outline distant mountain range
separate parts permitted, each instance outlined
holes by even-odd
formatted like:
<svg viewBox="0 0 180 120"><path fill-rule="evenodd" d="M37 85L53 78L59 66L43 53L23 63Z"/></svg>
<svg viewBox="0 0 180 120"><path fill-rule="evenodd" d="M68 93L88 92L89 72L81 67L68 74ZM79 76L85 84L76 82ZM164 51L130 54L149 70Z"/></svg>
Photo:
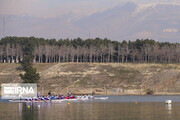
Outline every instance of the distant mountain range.
<svg viewBox="0 0 180 120"><path fill-rule="evenodd" d="M160 41L179 42L180 38L180 6L171 4L156 4L143 7L137 4L131 2L127 2L127 3L119 5L115 7L99 13L92 14L88 16L82 16L79 18L77 18L75 13L70 13L53 18L37 18L28 16L6 15L5 31L7 36L31 36L47 38L54 38L58 39L63 38L75 38L79 37L83 38L96 37L104 38L106 37L110 39L119 41L126 40L147 39L145 38L154 39ZM2 38L3 28L2 21L3 15L0 15L0 32Z"/></svg>

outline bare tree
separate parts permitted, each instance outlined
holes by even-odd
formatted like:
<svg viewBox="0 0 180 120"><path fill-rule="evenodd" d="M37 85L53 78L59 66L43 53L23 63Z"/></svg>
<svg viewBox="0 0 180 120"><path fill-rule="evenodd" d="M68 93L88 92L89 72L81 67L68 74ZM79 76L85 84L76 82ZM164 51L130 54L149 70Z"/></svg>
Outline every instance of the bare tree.
<svg viewBox="0 0 180 120"><path fill-rule="evenodd" d="M108 62L111 62L109 61L113 62L114 47L113 44L109 43L111 44L108 44Z"/></svg>
<svg viewBox="0 0 180 120"><path fill-rule="evenodd" d="M131 53L132 59L133 64L135 61L135 59L138 53L138 50L137 49L133 49Z"/></svg>
<svg viewBox="0 0 180 120"><path fill-rule="evenodd" d="M13 63L14 63L15 59L14 61L15 51L15 47L13 43L10 48L10 53L11 51L10 55L11 53L10 57L11 55L10 60L11 58L10 62Z"/></svg>
<svg viewBox="0 0 180 120"><path fill-rule="evenodd" d="M150 53L152 50L151 45L146 43L146 44L143 45L143 49L145 56L144 54L145 62L149 62L149 59Z"/></svg>

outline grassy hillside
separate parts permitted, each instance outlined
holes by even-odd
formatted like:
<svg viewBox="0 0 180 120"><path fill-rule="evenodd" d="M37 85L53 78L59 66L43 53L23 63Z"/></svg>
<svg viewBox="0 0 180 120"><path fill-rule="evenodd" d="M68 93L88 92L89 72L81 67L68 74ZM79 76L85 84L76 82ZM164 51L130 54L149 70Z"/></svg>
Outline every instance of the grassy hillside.
<svg viewBox="0 0 180 120"><path fill-rule="evenodd" d="M34 66L40 74L41 76L38 89L41 93L46 94L50 90L55 94L63 94L69 91L76 94L91 93L92 91L97 94L138 94L142 93L144 94L148 91L152 91L156 94L176 93L180 93L180 64L132 64L128 63L124 64L120 63L91 63L93 64L85 63L50 63L48 64L34 64ZM14 83L18 82L22 82L19 77L19 73L23 72L19 64L12 64L4 63L0 65L0 83L8 83L12 82Z"/></svg>

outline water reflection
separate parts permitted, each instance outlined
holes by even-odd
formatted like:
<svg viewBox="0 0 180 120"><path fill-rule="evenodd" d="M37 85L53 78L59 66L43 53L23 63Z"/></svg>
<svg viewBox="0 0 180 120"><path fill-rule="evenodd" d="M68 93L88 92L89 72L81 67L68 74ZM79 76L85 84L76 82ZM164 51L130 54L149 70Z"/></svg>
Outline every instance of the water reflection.
<svg viewBox="0 0 180 120"><path fill-rule="evenodd" d="M19 118L23 117L22 116L23 103L18 103L19 107Z"/></svg>
<svg viewBox="0 0 180 120"><path fill-rule="evenodd" d="M169 118L171 118L172 110L172 104L166 104L166 108L168 115Z"/></svg>
<svg viewBox="0 0 180 120"><path fill-rule="evenodd" d="M166 104L166 109L169 111L173 110L172 109L172 104Z"/></svg>
<svg viewBox="0 0 180 120"><path fill-rule="evenodd" d="M180 114L177 114L177 111L180 111L180 103L175 103L173 104L173 108L172 110L172 105L167 105L164 103L132 103L101 103L95 102L97 103L85 102L77 102L73 103L73 102L69 104L65 103L0 103L0 119L3 120L35 120L52 120L56 119L69 120L111 120L109 119L116 120L121 120L119 119L126 120L157 120L180 119Z"/></svg>

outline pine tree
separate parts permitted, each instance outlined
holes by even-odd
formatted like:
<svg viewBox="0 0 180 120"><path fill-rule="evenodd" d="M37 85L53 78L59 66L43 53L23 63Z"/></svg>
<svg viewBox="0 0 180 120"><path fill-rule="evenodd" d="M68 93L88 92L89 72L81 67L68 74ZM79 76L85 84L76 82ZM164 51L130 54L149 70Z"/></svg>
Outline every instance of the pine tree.
<svg viewBox="0 0 180 120"><path fill-rule="evenodd" d="M23 69L25 72L25 74L19 74L19 75L25 84L26 83L38 83L38 81L40 78L39 72L38 74L36 70L36 69L32 67L32 62L34 57L33 56L32 52L34 48L34 46L32 42L28 40L26 40L26 42L24 44L23 49L24 53L24 57L22 61L21 60L21 64L23 68Z"/></svg>
<svg viewBox="0 0 180 120"><path fill-rule="evenodd" d="M40 78L39 73L37 73L36 69L32 67L32 65L30 61L31 61L31 58L28 54L27 57L26 55L21 63L22 66L24 71L25 71L25 74L21 74L19 75L25 84L26 83L38 83L38 81Z"/></svg>

